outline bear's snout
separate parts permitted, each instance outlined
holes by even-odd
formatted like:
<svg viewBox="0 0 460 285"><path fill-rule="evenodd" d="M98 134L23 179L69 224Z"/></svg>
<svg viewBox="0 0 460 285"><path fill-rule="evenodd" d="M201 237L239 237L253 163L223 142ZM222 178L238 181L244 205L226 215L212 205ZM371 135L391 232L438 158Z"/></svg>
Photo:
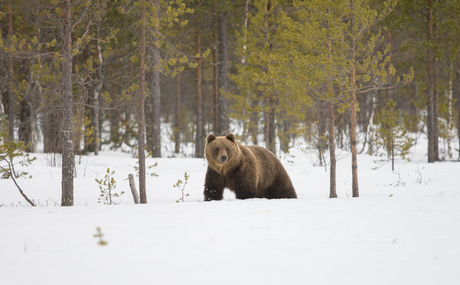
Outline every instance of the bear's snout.
<svg viewBox="0 0 460 285"><path fill-rule="evenodd" d="M220 162L223 163L227 160L227 156L226 155L222 155L220 158Z"/></svg>

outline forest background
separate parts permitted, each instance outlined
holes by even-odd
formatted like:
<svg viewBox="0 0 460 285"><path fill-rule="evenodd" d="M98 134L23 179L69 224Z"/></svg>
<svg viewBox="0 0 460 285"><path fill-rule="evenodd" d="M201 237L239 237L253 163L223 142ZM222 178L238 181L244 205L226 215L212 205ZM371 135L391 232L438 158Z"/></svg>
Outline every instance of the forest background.
<svg viewBox="0 0 460 285"><path fill-rule="evenodd" d="M73 206L73 181L75 156L91 153L97 154L103 145L129 152L139 157L139 186L141 202L145 203L145 156L203 156L206 133L224 135L234 131L243 143L263 145L278 155L284 155L302 136L308 143L305 149L317 152L317 164L331 167L331 198L335 193L335 148L353 152L353 197L359 197L356 153L363 152L393 161L398 155L402 160L413 142L406 133L428 135L427 162L455 159L458 155L460 126L460 1L408 1L340 0L279 1L271 0L208 1L156 0L128 1L13 0L1 2L0 76L2 133L3 150L9 142L23 142L24 151L58 154L62 161L62 206ZM161 144L165 135L174 142L173 149ZM191 143L194 147L194 154L184 152ZM145 155L138 155L138 149L146 149Z"/></svg>

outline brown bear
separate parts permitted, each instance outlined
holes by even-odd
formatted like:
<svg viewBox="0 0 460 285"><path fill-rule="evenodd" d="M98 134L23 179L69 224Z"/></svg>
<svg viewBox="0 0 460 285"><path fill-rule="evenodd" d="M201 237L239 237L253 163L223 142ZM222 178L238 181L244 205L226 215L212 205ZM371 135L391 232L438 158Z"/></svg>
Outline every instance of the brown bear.
<svg viewBox="0 0 460 285"><path fill-rule="evenodd" d="M243 146L240 142L235 140L235 136L232 134L217 137L211 133L207 138L205 149L205 154L208 164L207 172L205 177L204 200L206 201L223 199L223 194L224 188L228 188L235 193L237 199L258 198L298 198L289 176L279 160L271 151L259 146Z"/></svg>

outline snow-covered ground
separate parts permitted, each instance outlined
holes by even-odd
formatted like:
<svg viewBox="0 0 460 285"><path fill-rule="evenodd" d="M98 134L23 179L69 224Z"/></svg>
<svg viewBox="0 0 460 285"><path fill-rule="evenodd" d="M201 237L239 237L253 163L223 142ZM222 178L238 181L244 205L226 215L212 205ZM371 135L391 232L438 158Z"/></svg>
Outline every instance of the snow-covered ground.
<svg viewBox="0 0 460 285"><path fill-rule="evenodd" d="M147 176L147 205L134 205L127 179L129 173L135 173L136 160L127 154L103 152L98 156L83 156L78 164L75 182L75 207L60 207L60 167L49 167L51 156L35 154L38 159L26 169L34 178L17 180L25 193L42 207L29 207L11 180L0 179L0 284L38 284L315 284L460 284L460 162L426 163L424 142L413 149L412 162L397 164L394 173L388 163L373 171L375 157L360 155L358 159L360 198L351 198L351 157L343 151L337 167L337 199L329 199L329 173L322 167L312 167L310 156L296 149L282 161L291 177L299 200L269 200L263 199L237 200L230 191L225 192L223 201L203 202L203 185L206 168L206 160L190 158L147 158L147 165L159 164L148 171L157 173L159 177ZM94 178L104 178L107 168L115 171L116 192L125 191L116 207L98 204L99 188ZM184 202L176 203L182 193L172 185L184 177L186 171L190 177L184 193L189 193ZM102 247L95 236L99 226L107 245Z"/></svg>

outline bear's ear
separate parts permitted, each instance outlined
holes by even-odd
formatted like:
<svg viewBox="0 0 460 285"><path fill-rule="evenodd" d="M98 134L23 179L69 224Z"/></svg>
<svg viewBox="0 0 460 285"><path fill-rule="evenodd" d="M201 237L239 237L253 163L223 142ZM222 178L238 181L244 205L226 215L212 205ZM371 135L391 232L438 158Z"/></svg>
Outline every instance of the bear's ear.
<svg viewBox="0 0 460 285"><path fill-rule="evenodd" d="M234 143L235 143L235 136L231 133L227 135L226 138Z"/></svg>
<svg viewBox="0 0 460 285"><path fill-rule="evenodd" d="M207 137L207 143L209 143L215 139L216 139L216 136L213 134L209 134Z"/></svg>

